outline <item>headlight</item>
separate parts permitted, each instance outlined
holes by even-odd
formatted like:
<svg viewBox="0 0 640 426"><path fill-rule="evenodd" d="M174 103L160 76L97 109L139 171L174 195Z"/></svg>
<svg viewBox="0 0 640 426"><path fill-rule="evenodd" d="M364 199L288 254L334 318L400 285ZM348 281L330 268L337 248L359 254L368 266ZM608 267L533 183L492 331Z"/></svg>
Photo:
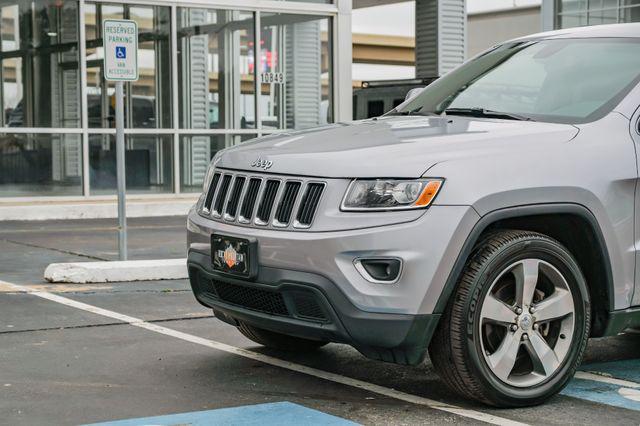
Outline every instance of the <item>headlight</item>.
<svg viewBox="0 0 640 426"><path fill-rule="evenodd" d="M343 200L341 209L345 211L372 211L424 208L428 207L435 198L443 183L443 179L418 179L408 180L386 179L376 179L374 180L355 180L351 183Z"/></svg>

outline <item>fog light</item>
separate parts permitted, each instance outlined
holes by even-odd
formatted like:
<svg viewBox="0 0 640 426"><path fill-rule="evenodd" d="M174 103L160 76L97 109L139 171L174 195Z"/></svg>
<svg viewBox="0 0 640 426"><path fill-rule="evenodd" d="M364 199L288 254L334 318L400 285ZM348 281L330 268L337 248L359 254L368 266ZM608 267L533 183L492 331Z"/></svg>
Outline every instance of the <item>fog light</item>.
<svg viewBox="0 0 640 426"><path fill-rule="evenodd" d="M368 281L373 283L388 284L395 283L399 279L402 267L402 260L398 258L359 258L354 261L354 266L363 277Z"/></svg>

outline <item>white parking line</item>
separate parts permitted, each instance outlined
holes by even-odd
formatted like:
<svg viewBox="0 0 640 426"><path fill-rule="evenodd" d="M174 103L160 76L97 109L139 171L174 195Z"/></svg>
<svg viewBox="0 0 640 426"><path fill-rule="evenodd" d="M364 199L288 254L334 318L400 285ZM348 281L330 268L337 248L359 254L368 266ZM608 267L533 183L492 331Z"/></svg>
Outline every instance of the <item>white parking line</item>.
<svg viewBox="0 0 640 426"><path fill-rule="evenodd" d="M590 372L579 371L575 373L575 378L605 383L629 388L640 389L640 384L635 382L630 381L594 373Z"/></svg>
<svg viewBox="0 0 640 426"><path fill-rule="evenodd" d="M271 365L341 384L361 389L391 398L427 407L484 422L498 425L521 426L526 424L475 410L467 409L399 391L371 383L276 358L200 337L185 333L147 322L141 319L118 313L47 292L33 290L28 287L10 283L0 280L0 287L22 293L26 293L61 304L121 321L137 327L200 345L240 356Z"/></svg>

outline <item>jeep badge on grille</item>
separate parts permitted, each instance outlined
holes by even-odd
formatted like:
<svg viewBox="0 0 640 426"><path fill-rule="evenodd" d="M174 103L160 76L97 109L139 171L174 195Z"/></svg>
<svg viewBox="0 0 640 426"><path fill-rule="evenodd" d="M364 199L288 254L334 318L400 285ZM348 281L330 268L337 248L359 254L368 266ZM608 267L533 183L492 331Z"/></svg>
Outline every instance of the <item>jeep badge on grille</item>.
<svg viewBox="0 0 640 426"><path fill-rule="evenodd" d="M270 168L273 164L273 162L268 160L264 160L260 157L258 157L255 161L251 163L251 167L262 168L260 169L266 170Z"/></svg>

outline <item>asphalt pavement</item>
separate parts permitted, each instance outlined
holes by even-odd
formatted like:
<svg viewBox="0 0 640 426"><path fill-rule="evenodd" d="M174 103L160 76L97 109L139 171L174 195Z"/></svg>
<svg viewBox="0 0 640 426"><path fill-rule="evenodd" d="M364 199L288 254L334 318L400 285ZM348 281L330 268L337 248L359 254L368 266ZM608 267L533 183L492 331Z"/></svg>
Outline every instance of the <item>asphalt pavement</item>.
<svg viewBox="0 0 640 426"><path fill-rule="evenodd" d="M347 345L331 344L311 354L294 354L265 349L244 338L234 328L213 318L210 311L197 304L186 280L98 284L49 284L42 279L44 269L49 263L117 259L117 232L115 220L86 220L80 221L0 222L0 425L66 425L111 422L120 425L161 424L444 424L476 424L483 422L502 424L640 424L640 334L629 333L612 338L592 339L580 374L563 393L541 406L523 409L498 410L464 400L449 392L433 371L429 360L416 367L400 366L368 360ZM129 250L131 259L185 258L185 217L130 219Z"/></svg>

